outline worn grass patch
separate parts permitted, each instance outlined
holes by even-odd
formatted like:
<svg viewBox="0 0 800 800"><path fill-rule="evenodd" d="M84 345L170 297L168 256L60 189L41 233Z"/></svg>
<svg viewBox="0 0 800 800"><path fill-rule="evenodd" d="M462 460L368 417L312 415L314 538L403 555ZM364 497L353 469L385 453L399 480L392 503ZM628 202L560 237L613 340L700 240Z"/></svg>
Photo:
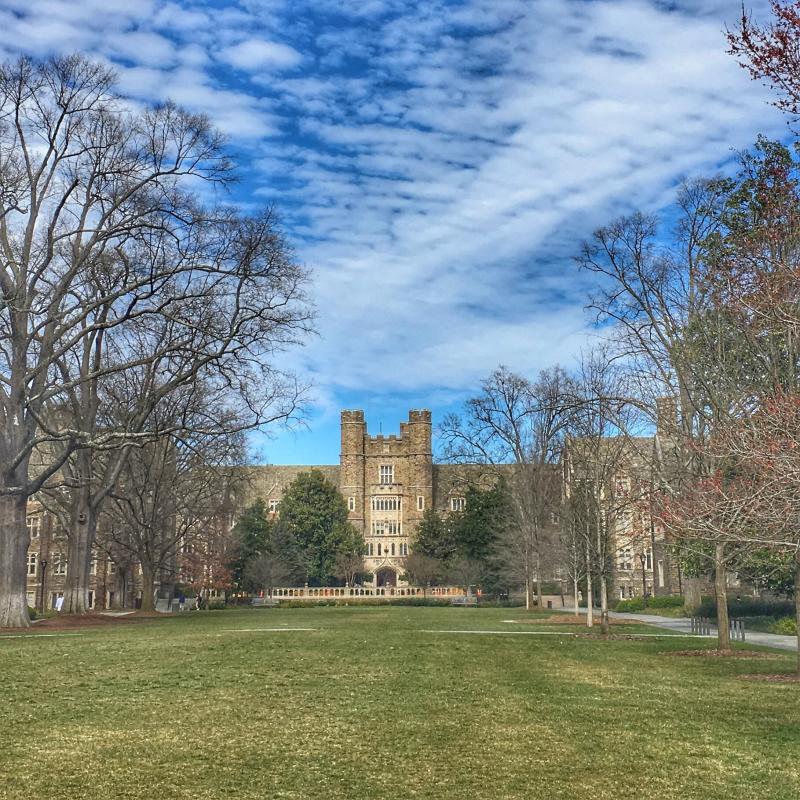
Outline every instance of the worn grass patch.
<svg viewBox="0 0 800 800"><path fill-rule="evenodd" d="M141 623L87 627L80 636L0 638L0 797L9 800L166 797L175 800L294 798L493 798L625 800L648 795L673 798L795 800L800 794L800 686L740 681L763 666L754 660L659 658L664 651L686 649L686 639L675 637L599 640L574 636L575 628L544 636L435 636L420 630L502 630L505 619L537 619L523 610L394 607L249 610L199 613ZM764 663L762 673L791 670L794 657L789 653Z"/></svg>

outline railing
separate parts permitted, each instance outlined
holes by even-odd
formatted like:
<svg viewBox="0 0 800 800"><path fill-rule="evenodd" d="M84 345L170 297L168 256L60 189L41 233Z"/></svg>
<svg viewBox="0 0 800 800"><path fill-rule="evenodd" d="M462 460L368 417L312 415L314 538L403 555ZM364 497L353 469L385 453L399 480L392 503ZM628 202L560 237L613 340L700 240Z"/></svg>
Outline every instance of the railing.
<svg viewBox="0 0 800 800"><path fill-rule="evenodd" d="M691 633L696 635L711 636L711 627L712 623L709 618L692 616L691 619ZM745 641L744 619L729 619L729 626L730 638L735 641Z"/></svg>
<svg viewBox="0 0 800 800"><path fill-rule="evenodd" d="M456 587L432 587L424 590L418 587L281 587L273 590L271 596L275 599L282 599L303 600L311 602L320 601L328 599L350 599L354 600L374 598L395 599L410 597L449 598L465 596L464 588Z"/></svg>

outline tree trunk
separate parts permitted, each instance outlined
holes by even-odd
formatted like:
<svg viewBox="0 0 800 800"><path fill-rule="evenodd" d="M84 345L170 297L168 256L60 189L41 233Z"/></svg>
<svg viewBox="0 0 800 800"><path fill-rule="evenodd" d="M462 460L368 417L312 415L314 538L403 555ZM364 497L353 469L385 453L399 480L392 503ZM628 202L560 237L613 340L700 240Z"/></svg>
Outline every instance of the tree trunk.
<svg viewBox="0 0 800 800"><path fill-rule="evenodd" d="M586 599L587 603L587 618L586 623L589 628L593 627L593 599L592 595L593 591L591 570L588 565L590 562L590 555L588 545L587 547L587 564L586 579L587 595Z"/></svg>
<svg viewBox="0 0 800 800"><path fill-rule="evenodd" d="M574 607L574 614L577 618L580 616L579 603L579 582L576 576L573 580Z"/></svg>
<svg viewBox="0 0 800 800"><path fill-rule="evenodd" d="M601 573L600 578L600 595L601 617L601 632L606 636L609 632L609 619L607 593L607 580L605 574Z"/></svg>
<svg viewBox="0 0 800 800"><path fill-rule="evenodd" d="M0 495L0 628L19 627L28 627L30 623L27 607L27 553L30 542L26 522L27 497L23 495Z"/></svg>
<svg viewBox="0 0 800 800"><path fill-rule="evenodd" d="M525 594L526 610L529 611L531 610L532 600L532 582L529 576L525 581Z"/></svg>
<svg viewBox="0 0 800 800"><path fill-rule="evenodd" d="M714 565L715 571L715 586L717 605L718 643L718 649L723 652L731 650L727 596L727 577L725 561L725 545L719 542L715 547Z"/></svg>
<svg viewBox="0 0 800 800"><path fill-rule="evenodd" d="M95 541L96 513L89 503L88 491L81 490L73 505L70 534L68 538L67 555L67 570L64 594L63 611L72 614L83 614L89 611L88 597L93 546Z"/></svg>
<svg viewBox="0 0 800 800"><path fill-rule="evenodd" d="M795 557L794 588L795 610L795 618L797 629L798 649L798 653L796 669L798 676L800 676L800 552L796 552Z"/></svg>
<svg viewBox="0 0 800 800"><path fill-rule="evenodd" d="M142 588L141 611L155 611L154 592L155 572L149 564L141 562L142 576Z"/></svg>
<svg viewBox="0 0 800 800"><path fill-rule="evenodd" d="M683 582L684 606L688 615L693 615L700 606L702 602L701 591L701 586L702 580L699 578L684 578Z"/></svg>

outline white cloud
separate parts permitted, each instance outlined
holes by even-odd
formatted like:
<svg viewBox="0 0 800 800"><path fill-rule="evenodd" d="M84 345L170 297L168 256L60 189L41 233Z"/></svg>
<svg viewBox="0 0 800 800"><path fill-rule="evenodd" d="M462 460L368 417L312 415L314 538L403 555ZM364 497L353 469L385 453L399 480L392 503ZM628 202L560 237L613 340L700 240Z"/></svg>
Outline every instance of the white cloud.
<svg viewBox="0 0 800 800"><path fill-rule="evenodd" d="M36 55L81 48L118 64L123 90L138 101L170 98L211 116L229 135L243 162L243 206L275 199L303 260L314 269L320 333L299 356L330 410L341 392L369 391L374 396L469 392L499 361L526 372L575 355L587 335L588 321L582 313L589 278L576 272L572 259L582 238L617 214L637 206L656 211L667 202L679 176L716 170L734 148L746 147L759 131L782 134L784 121L764 103L765 95L725 53L724 26L740 14L739 0L599 0L591 3L568 0L364 0L243 0L222 5L201 0L104 1L6 0L0 12L0 49L12 56L22 45Z"/></svg>
<svg viewBox="0 0 800 800"><path fill-rule="evenodd" d="M241 70L248 72L257 72L265 69L280 68L289 68L297 66L303 58L295 49L284 44L258 39L248 39L237 44L222 49L218 55L221 60Z"/></svg>

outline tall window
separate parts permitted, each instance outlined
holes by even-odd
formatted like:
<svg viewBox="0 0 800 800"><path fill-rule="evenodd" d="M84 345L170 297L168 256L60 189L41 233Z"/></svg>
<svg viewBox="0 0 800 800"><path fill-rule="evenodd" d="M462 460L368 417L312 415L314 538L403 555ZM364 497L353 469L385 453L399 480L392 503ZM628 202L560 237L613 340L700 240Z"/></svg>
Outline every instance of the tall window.
<svg viewBox="0 0 800 800"><path fill-rule="evenodd" d="M628 571L632 569L632 554L630 548L620 548L618 551L618 568L622 571Z"/></svg>
<svg viewBox="0 0 800 800"><path fill-rule="evenodd" d="M465 508L466 502L464 497L453 497L450 501L450 507L451 511L463 511Z"/></svg>
<svg viewBox="0 0 800 800"><path fill-rule="evenodd" d="M53 575L66 575L67 569L67 560L65 554L61 553L55 553L53 557Z"/></svg>
<svg viewBox="0 0 800 800"><path fill-rule="evenodd" d="M645 570L652 570L652 550L648 549L645 554Z"/></svg>
<svg viewBox="0 0 800 800"><path fill-rule="evenodd" d="M401 509L401 498L397 496L375 496L372 500L372 510L391 511L396 511Z"/></svg>
<svg viewBox="0 0 800 800"><path fill-rule="evenodd" d="M40 514L26 517L26 523L30 537L32 538L36 538L40 536L42 515Z"/></svg>
<svg viewBox="0 0 800 800"><path fill-rule="evenodd" d="M380 465L379 472L380 484L385 485L394 483L394 465Z"/></svg>
<svg viewBox="0 0 800 800"><path fill-rule="evenodd" d="M425 500L424 496L417 496L417 510L419 511L423 511L425 507Z"/></svg>
<svg viewBox="0 0 800 800"><path fill-rule="evenodd" d="M355 511L355 497L349 497L348 500L348 510L351 512Z"/></svg>
<svg viewBox="0 0 800 800"><path fill-rule="evenodd" d="M279 499L270 499L268 502L268 509L270 513L277 513L279 505Z"/></svg>
<svg viewBox="0 0 800 800"><path fill-rule="evenodd" d="M402 556L407 556L408 554L408 544L405 542L401 542L399 545L399 550L400 550L399 554Z"/></svg>
<svg viewBox="0 0 800 800"><path fill-rule="evenodd" d="M38 555L35 551L28 554L27 565L27 576L36 576L37 572L38 562Z"/></svg>

